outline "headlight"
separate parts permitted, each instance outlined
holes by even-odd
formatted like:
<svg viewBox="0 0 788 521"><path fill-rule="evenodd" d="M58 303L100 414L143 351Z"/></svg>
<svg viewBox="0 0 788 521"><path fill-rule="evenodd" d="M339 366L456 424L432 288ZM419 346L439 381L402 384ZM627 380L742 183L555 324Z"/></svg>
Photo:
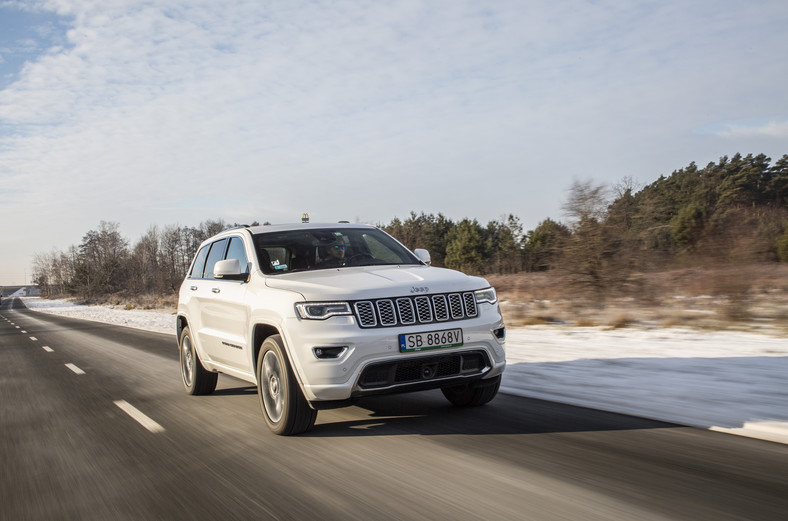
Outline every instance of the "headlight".
<svg viewBox="0 0 788 521"><path fill-rule="evenodd" d="M296 308L299 315L302 319L324 320L332 316L343 315L351 315L352 313L350 306L347 302L305 302L296 304Z"/></svg>
<svg viewBox="0 0 788 521"><path fill-rule="evenodd" d="M482 289L474 292L477 303L481 303L486 302L492 304L496 303L497 299L496 293L493 287Z"/></svg>

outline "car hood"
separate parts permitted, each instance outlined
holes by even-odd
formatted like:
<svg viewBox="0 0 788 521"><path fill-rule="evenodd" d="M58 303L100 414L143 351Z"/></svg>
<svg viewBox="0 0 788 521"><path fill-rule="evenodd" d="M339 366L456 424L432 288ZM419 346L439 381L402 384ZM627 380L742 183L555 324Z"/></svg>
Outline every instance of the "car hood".
<svg viewBox="0 0 788 521"><path fill-rule="evenodd" d="M360 300L376 298L384 298L422 294L444 293L482 289L491 286L485 279L468 275L452 270L426 266L369 266L365 267L353 267L292 273L266 277L266 283L269 287L297 292L302 294L306 300L324 301L331 300Z"/></svg>

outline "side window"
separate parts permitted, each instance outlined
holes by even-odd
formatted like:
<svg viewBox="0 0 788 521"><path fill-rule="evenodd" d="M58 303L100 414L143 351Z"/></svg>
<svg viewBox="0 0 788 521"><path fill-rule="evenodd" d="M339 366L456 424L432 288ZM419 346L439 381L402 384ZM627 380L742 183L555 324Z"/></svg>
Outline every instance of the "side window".
<svg viewBox="0 0 788 521"><path fill-rule="evenodd" d="M227 239L223 238L213 243L207 258L204 274L204 278L209 279L214 279L213 270L216 263L217 262L224 259L227 243Z"/></svg>
<svg viewBox="0 0 788 521"><path fill-rule="evenodd" d="M237 259L239 260L242 272L246 272L248 268L248 260L244 244L243 239L239 237L231 237L230 240L227 252L226 259Z"/></svg>
<svg viewBox="0 0 788 521"><path fill-rule="evenodd" d="M202 278L205 266L206 259L211 245L206 245L198 251L193 264L191 272L189 274L189 278Z"/></svg>

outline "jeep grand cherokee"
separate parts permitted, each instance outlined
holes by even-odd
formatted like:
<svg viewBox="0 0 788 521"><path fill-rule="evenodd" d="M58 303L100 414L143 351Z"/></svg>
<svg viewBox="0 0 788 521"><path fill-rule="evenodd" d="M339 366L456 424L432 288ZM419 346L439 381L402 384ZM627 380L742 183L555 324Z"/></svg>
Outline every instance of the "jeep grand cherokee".
<svg viewBox="0 0 788 521"><path fill-rule="evenodd" d="M346 405L363 396L440 388L448 400L456 406L479 406L495 398L505 365L505 329L494 290L486 280L430 265L428 252L421 250L412 252L382 230L362 224L309 224L245 227L225 231L203 242L180 289L177 322L182 380L188 393L198 395L215 391L219 372L256 384L264 419L273 433L287 435L303 432L313 426L318 410Z"/></svg>

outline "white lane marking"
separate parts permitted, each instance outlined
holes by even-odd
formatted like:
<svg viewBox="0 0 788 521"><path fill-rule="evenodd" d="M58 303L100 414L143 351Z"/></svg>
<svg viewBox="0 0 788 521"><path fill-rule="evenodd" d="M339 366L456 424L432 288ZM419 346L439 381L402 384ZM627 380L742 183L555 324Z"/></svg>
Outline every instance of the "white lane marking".
<svg viewBox="0 0 788 521"><path fill-rule="evenodd" d="M15 326L16 329L20 329L20 326Z"/></svg>
<svg viewBox="0 0 788 521"><path fill-rule="evenodd" d="M35 337L31 336L29 337L31 341L35 341L39 340Z"/></svg>
<svg viewBox="0 0 788 521"><path fill-rule="evenodd" d="M27 331L26 330L22 330L21 333L23 334L27 334Z"/></svg>
<svg viewBox="0 0 788 521"><path fill-rule="evenodd" d="M65 366L78 375L82 375L86 374L84 371L75 365L71 363L66 363Z"/></svg>
<svg viewBox="0 0 788 521"><path fill-rule="evenodd" d="M164 432L165 429L159 424L150 418L130 404L124 400L119 400L114 402L116 406L117 406L135 420L152 433Z"/></svg>
<svg viewBox="0 0 788 521"><path fill-rule="evenodd" d="M55 351L48 346L42 346L42 350L43 349L47 352L51 353Z"/></svg>

